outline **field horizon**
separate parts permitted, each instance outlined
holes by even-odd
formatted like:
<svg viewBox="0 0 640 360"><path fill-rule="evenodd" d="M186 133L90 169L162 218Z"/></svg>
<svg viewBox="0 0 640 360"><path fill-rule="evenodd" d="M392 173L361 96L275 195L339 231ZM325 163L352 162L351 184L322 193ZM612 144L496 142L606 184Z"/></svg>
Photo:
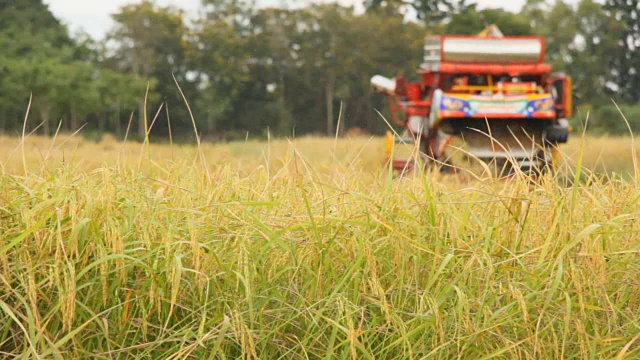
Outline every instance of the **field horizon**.
<svg viewBox="0 0 640 360"><path fill-rule="evenodd" d="M78 134L62 133L55 137L47 137L35 135L27 136L24 141L18 136L0 135L0 161L6 172L11 173L19 169L24 172L25 163L52 166L77 159L88 167L97 167L101 165L113 165L124 160L128 165L150 161L155 162L188 158L198 151L212 167L235 160L238 170L245 170L247 162L255 166L265 165L265 161L289 159L287 152L297 152L317 163L329 159L335 162L351 156L351 160L366 163L362 169L385 172L384 137L355 132L339 138L313 135L305 135L298 137L279 137L268 140L261 137L255 139L247 135L247 140L225 141L202 140L200 145L183 141L173 143L167 138L150 138L148 142L129 139L125 141L118 140L108 132L96 138L88 139ZM575 168L580 160L580 166L586 171L601 176L622 175L629 179L634 177L634 153L640 152L640 145L632 136L584 135L574 133L567 144L560 144L561 163L556 166L556 170ZM396 157L411 156L414 151L413 146L398 146ZM463 170L480 162L473 159L469 162L454 164ZM82 153L86 151L99 153L89 161ZM454 146L448 153L465 152Z"/></svg>

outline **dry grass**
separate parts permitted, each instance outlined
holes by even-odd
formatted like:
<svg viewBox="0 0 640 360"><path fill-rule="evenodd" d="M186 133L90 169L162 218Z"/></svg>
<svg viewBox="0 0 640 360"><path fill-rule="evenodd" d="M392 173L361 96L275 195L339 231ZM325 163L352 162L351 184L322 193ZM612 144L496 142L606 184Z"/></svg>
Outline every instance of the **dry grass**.
<svg viewBox="0 0 640 360"><path fill-rule="evenodd" d="M447 359L587 359L606 358L631 359L640 357L640 235L640 192L634 181L592 176L580 168L583 179L566 188L547 177L536 185L515 178L508 183L462 180L421 173L394 181L382 166L381 139L330 140L309 138L196 147L152 145L148 154L141 144L121 145L112 140L94 144L75 139L26 139L23 152L18 139L0 137L0 247L0 355L9 358L174 358ZM626 139L587 139L583 163L591 168L602 158L607 166L629 172L631 152ZM579 138L566 147L567 160L579 155Z"/></svg>
<svg viewBox="0 0 640 360"><path fill-rule="evenodd" d="M611 173L615 173L626 176L633 175L632 140L630 137L615 137L603 136L601 137L586 137L584 140L584 154L582 158L583 166L587 169L599 174ZM581 143L580 139L575 139L562 147L562 151L570 164L575 164L579 158ZM640 153L640 144L636 140L635 147L635 151Z"/></svg>

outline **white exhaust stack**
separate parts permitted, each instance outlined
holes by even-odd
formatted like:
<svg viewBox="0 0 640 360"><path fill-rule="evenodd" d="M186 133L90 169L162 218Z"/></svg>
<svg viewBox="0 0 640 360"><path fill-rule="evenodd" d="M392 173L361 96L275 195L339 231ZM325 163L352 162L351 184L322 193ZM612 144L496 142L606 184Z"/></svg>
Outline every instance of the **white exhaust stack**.
<svg viewBox="0 0 640 360"><path fill-rule="evenodd" d="M371 85L374 91L388 95L394 95L396 90L396 83L395 79L390 79L380 75L376 75L371 78Z"/></svg>

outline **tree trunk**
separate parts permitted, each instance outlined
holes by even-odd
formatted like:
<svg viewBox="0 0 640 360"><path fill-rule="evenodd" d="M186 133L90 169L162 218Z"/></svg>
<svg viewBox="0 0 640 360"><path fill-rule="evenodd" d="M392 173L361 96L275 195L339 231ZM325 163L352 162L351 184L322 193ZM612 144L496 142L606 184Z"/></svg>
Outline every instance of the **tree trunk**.
<svg viewBox="0 0 640 360"><path fill-rule="evenodd" d="M325 94L322 92L318 91L316 94L315 99L315 105L314 110L313 108L314 113L321 114L325 105ZM323 125L321 121L316 124L314 124L313 129L314 133L315 132L322 130L326 130L323 128L327 125L324 124Z"/></svg>
<svg viewBox="0 0 640 360"><path fill-rule="evenodd" d="M78 129L78 125L77 116L74 104L72 102L70 112L71 119L70 120L70 131L73 132L77 130Z"/></svg>
<svg viewBox="0 0 640 360"><path fill-rule="evenodd" d="M45 137L49 137L50 136L49 115L49 110L47 106L43 106L40 111L41 115L41 120L43 123L43 133Z"/></svg>
<svg viewBox="0 0 640 360"><path fill-rule="evenodd" d="M334 130L334 111L333 107L334 93L335 92L334 85L334 81L332 80L326 84L325 89L325 94L327 117L326 121L327 129L327 135L332 137Z"/></svg>
<svg viewBox="0 0 640 360"><path fill-rule="evenodd" d="M145 105L144 100L140 100L139 102L138 111L138 136L140 140L144 140L146 138L145 117Z"/></svg>
<svg viewBox="0 0 640 360"><path fill-rule="evenodd" d="M370 104L370 106L367 106L366 109L367 127L367 131L373 134L376 134L378 130L377 124L375 123L373 111L373 106L370 101L367 101L367 104Z"/></svg>
<svg viewBox="0 0 640 360"><path fill-rule="evenodd" d="M104 134L106 129L107 115L106 110L104 110L100 115L98 119L99 123L98 122L99 132L100 135Z"/></svg>
<svg viewBox="0 0 640 360"><path fill-rule="evenodd" d="M119 98L116 102L116 112L114 121L116 136L119 140L121 138L122 134L120 112L121 111L120 106L120 102Z"/></svg>
<svg viewBox="0 0 640 360"><path fill-rule="evenodd" d="M338 135L338 136L342 137L344 136L346 119L347 101L344 99L341 103L339 118Z"/></svg>
<svg viewBox="0 0 640 360"><path fill-rule="evenodd" d="M0 115L0 134L4 134L6 129L5 128L7 115L7 111L6 110L2 110L2 112Z"/></svg>
<svg viewBox="0 0 640 360"><path fill-rule="evenodd" d="M216 123L215 118L211 112L209 112L207 117L208 131L210 137L215 135L216 129Z"/></svg>

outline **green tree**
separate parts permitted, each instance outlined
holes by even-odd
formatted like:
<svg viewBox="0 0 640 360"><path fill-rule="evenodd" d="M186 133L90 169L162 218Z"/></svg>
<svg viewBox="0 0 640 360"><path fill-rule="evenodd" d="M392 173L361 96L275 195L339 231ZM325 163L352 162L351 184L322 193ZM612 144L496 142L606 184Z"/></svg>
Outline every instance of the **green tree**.
<svg viewBox="0 0 640 360"><path fill-rule="evenodd" d="M225 1L204 1L206 11L203 17L198 19L195 23L188 53L190 71L195 73L198 90L196 105L197 120L210 136L221 130L228 130L234 126L230 123L233 116L233 109L235 104L242 101L239 96L243 84L250 79L248 64L251 58L251 52L248 42L248 33L251 29L246 24L249 18L248 9L236 2Z"/></svg>
<svg viewBox="0 0 640 360"><path fill-rule="evenodd" d="M466 0L365 0L365 6L370 11L376 11L388 14L395 13L400 13L408 9L416 14L417 18L422 21L428 28L438 24L453 13L462 11L468 7Z"/></svg>
<svg viewBox="0 0 640 360"><path fill-rule="evenodd" d="M475 6L471 6L459 13L452 16L449 22L444 26L442 31L447 34L457 34L472 35L478 33L491 24L497 25L505 35L513 36L522 35L531 35L533 31L527 17L521 14L517 14L500 9L492 9L476 10Z"/></svg>
<svg viewBox="0 0 640 360"><path fill-rule="evenodd" d="M0 47L2 51L0 55L0 113L2 128L20 128L30 94L34 95L34 108L40 115L41 120L47 121L56 109L61 110L57 102L62 82L65 78L62 67L80 57L79 49L68 35L67 30L51 13L41 0L26 0L17 2L0 1ZM43 128L46 133L49 129L48 122Z"/></svg>
<svg viewBox="0 0 640 360"><path fill-rule="evenodd" d="M575 16L576 20L577 38L575 45L571 46L569 53L569 59L566 71L573 77L576 96L580 102L595 106L610 104L611 97L624 100L617 91L619 79L614 71L619 52L618 42L623 30L622 24L614 19L608 16L601 5L592 0L582 0L578 5Z"/></svg>
<svg viewBox="0 0 640 360"><path fill-rule="evenodd" d="M619 50L617 46L621 31L621 25L613 18L607 14L603 6L592 0L581 0L575 8L560 0L550 6L541 0L528 0L521 13L530 21L536 35L544 36L546 40L546 61L552 65L554 70L568 73L574 79L574 93L578 104L598 107L609 102L618 81L608 64L614 64Z"/></svg>
<svg viewBox="0 0 640 360"><path fill-rule="evenodd" d="M177 125L185 125L190 123L188 115L184 109L183 102L173 79L174 74L185 91L190 90L186 80L187 69L186 54L188 45L186 41L188 30L184 24L182 12L174 7L160 7L149 1L123 6L118 13L112 15L117 27L108 35L108 40L115 45L115 51L109 60L110 66L119 71L137 75L156 86L148 101L153 102L163 98L178 115ZM142 139L145 135L145 124L143 116L145 112L144 94L139 94L138 99L138 136ZM149 115L148 124L153 116Z"/></svg>
<svg viewBox="0 0 640 360"><path fill-rule="evenodd" d="M93 100L98 102L98 106L101 110L97 117L97 130L101 133L109 131L114 132L119 138L122 134L123 121L129 120L122 118L135 110L138 105L137 99L144 93L147 85L146 80L134 74L125 74L106 68L100 68L95 75L94 81L96 98Z"/></svg>
<svg viewBox="0 0 640 360"><path fill-rule="evenodd" d="M640 4L638 0L606 0L604 7L605 12L611 19L615 19L616 23L621 28L616 31L617 39L615 48L612 51L613 58L608 65L611 69L614 80L618 88L618 93L621 98L633 104L640 102L640 65Z"/></svg>
<svg viewBox="0 0 640 360"><path fill-rule="evenodd" d="M533 1L529 0L520 14L526 19L528 19L533 28L534 34L545 37L546 41L546 61L551 64L556 71L566 71L570 70L572 60L571 56L575 49L575 41L578 34L578 20L574 9L562 0L557 0L553 6L549 7L543 2L536 0Z"/></svg>

